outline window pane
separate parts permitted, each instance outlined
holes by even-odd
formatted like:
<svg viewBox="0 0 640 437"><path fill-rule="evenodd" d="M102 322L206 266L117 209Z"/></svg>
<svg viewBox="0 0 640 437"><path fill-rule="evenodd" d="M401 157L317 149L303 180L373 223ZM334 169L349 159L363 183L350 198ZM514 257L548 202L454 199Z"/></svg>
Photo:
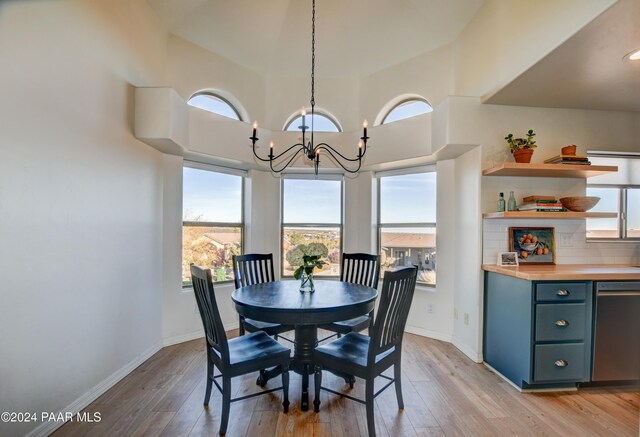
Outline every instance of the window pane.
<svg viewBox="0 0 640 437"><path fill-rule="evenodd" d="M311 128L312 122L313 119L313 130L316 132L340 132L338 125L328 117L320 114L315 114L312 116L309 114L305 116L305 124L310 132ZM302 116L298 116L289 123L286 128L286 131L301 131L302 120Z"/></svg>
<svg viewBox="0 0 640 437"><path fill-rule="evenodd" d="M436 223L436 172L382 177L380 181L380 223Z"/></svg>
<svg viewBox="0 0 640 437"><path fill-rule="evenodd" d="M381 263L381 271L416 265L418 266L418 281L432 285L436 285L436 231L435 227L405 228L381 227L380 231Z"/></svg>
<svg viewBox="0 0 640 437"><path fill-rule="evenodd" d="M283 223L336 224L341 223L341 195L342 185L341 181L328 180L283 179Z"/></svg>
<svg viewBox="0 0 640 437"><path fill-rule="evenodd" d="M605 188L587 187L586 192L588 196L597 196L601 198L596 206L589 211L591 212L619 212L619 188ZM606 219L587 219L586 224L587 234L587 238L591 239L604 238L620 238L617 218L608 218Z"/></svg>
<svg viewBox="0 0 640 437"><path fill-rule="evenodd" d="M213 113L237 120L240 120L237 111L229 103L214 95L210 94L199 94L189 99L188 104L194 107Z"/></svg>
<svg viewBox="0 0 640 437"><path fill-rule="evenodd" d="M627 237L632 238L640 238L640 189L635 189L629 188L627 191Z"/></svg>
<svg viewBox="0 0 640 437"><path fill-rule="evenodd" d="M213 281L218 282L233 279L232 256L241 253L242 227L219 227L197 226L183 226L182 251L182 285L191 285L190 264L192 263L212 269Z"/></svg>
<svg viewBox="0 0 640 437"><path fill-rule="evenodd" d="M382 124L386 124L423 114L434 111L433 109L427 102L416 100L412 100L400 104L391 110L383 120Z"/></svg>
<svg viewBox="0 0 640 437"><path fill-rule="evenodd" d="M193 168L184 167L183 172L183 221L234 223L242 223L242 177Z"/></svg>
<svg viewBox="0 0 640 437"><path fill-rule="evenodd" d="M303 254L312 255L320 255L330 265L325 265L322 270L316 269L313 275L320 276L338 276L340 273L340 262L341 248L340 227L334 227L312 228L304 227L283 227L282 253L284 258L282 263L284 276L292 276L295 270L302 262L302 258Z"/></svg>

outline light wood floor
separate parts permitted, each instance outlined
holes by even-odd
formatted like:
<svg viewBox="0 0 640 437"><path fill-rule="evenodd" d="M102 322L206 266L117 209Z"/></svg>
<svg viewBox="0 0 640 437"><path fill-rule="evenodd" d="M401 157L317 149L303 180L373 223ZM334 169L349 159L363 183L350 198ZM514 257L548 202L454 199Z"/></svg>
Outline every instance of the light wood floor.
<svg viewBox="0 0 640 437"><path fill-rule="evenodd" d="M518 435L547 436L639 436L640 392L631 388L604 389L589 388L573 392L530 394L520 393L482 365L474 363L450 344L407 334L403 346L403 387L405 410L398 410L392 386L376 399L376 431L378 436L495 436ZM203 339L164 348L89 406L85 412L101 412L101 423L68 423L55 432L54 436L157 436L215 436L219 427L221 397L214 387L209 409L203 409L206 364ZM291 408L288 415L281 412L281 393L275 393L232 404L227 435L259 437L278 436L367 436L364 405L323 392L320 414L299 411L300 377L292 373L290 390ZM234 379L236 395L258 390L254 375ZM346 389L344 381L326 375L324 381L338 390ZM352 392L358 395L363 395L363 385L359 380ZM268 387L276 387L281 382L278 378L269 382Z"/></svg>

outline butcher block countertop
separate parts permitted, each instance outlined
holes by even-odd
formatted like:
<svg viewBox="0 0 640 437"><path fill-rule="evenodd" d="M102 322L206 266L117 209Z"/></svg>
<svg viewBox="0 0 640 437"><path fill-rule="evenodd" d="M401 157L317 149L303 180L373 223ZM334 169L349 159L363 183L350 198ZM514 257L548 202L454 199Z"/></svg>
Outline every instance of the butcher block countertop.
<svg viewBox="0 0 640 437"><path fill-rule="evenodd" d="M640 280L640 267L628 265L566 265L521 265L517 267L506 267L494 265L482 265L483 270L527 280L545 281L556 280L591 280L595 281L610 280Z"/></svg>

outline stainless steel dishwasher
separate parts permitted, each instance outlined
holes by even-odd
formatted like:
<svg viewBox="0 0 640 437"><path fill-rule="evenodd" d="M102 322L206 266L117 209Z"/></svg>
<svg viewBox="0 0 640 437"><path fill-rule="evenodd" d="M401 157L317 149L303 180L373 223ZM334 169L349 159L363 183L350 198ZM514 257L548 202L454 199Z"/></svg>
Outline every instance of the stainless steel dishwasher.
<svg viewBox="0 0 640 437"><path fill-rule="evenodd" d="M640 281L623 281L619 282L596 282L596 305L592 381L625 381L640 380Z"/></svg>

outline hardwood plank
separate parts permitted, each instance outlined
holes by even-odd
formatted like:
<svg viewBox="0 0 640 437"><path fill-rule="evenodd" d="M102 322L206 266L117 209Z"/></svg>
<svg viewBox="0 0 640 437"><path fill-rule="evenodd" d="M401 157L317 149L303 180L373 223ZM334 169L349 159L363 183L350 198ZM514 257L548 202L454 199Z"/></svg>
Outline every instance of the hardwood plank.
<svg viewBox="0 0 640 437"><path fill-rule="evenodd" d="M172 412L151 412L149 415L133 433L131 437L152 437L159 436L160 434L176 413Z"/></svg>
<svg viewBox="0 0 640 437"><path fill-rule="evenodd" d="M483 365L474 363L450 344L406 333L403 348L403 390L405 409L399 411L393 385L375 400L376 432L378 436L467 436L471 435L568 436L599 435L606 436L639 437L640 391L636 388L582 388L576 392L552 393L520 393ZM158 435L176 437L217 435L220 423L221 394L213 388L209 409L204 407L206 356L202 339L162 349L84 410L91 413L100 412L102 419L99 423L68 422L53 434L58 437L141 435ZM244 401L232 403L228 431L229 436L263 437L276 436L326 436L339 437L368 436L365 406L323 391L320 413L299 411L301 376L291 372L290 413L282 413L282 392L276 392ZM364 395L364 381L358 380L351 391L342 379L325 372L322 379L324 385L360 398ZM255 383L257 373L232 380L234 396L260 390ZM280 386L280 378L275 378L268 383L268 387ZM379 378L375 387L381 387L385 380Z"/></svg>

